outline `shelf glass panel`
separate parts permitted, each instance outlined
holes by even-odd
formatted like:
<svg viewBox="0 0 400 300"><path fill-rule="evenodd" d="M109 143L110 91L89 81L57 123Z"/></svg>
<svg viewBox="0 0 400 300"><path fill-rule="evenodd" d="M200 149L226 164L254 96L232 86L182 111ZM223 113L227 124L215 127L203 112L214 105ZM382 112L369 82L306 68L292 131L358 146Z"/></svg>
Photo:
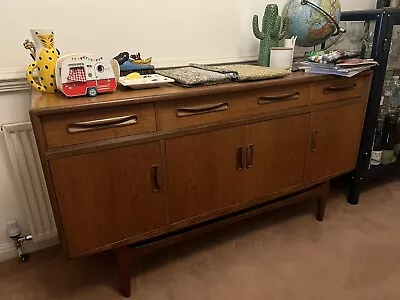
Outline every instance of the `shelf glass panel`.
<svg viewBox="0 0 400 300"><path fill-rule="evenodd" d="M327 44L333 44L332 49L340 49L345 50L359 54L363 58L371 58L372 50L374 39L376 21L341 21L340 24L341 27L347 31L343 34L336 37L332 37L328 40Z"/></svg>

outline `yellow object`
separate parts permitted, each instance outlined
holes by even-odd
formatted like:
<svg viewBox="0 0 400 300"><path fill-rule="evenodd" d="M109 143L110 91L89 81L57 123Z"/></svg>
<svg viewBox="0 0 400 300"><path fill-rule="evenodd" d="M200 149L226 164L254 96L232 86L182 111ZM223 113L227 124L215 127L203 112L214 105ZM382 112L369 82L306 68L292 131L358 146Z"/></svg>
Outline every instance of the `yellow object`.
<svg viewBox="0 0 400 300"><path fill-rule="evenodd" d="M148 57L150 58L147 58L143 60L131 60L132 63L143 65L149 65L152 61L152 57Z"/></svg>
<svg viewBox="0 0 400 300"><path fill-rule="evenodd" d="M56 62L59 56L58 51L54 46L54 33L52 32L49 34L40 34L36 31L35 34L38 39L43 47L43 49L36 56L36 61L28 66L26 73L26 76L32 87L40 91L47 93L55 93L56 91L55 70ZM36 68L38 71L38 76L40 85L36 83L33 77L33 73Z"/></svg>
<svg viewBox="0 0 400 300"><path fill-rule="evenodd" d="M125 78L125 80L132 80L141 78L141 75L139 73L135 72L128 74Z"/></svg>

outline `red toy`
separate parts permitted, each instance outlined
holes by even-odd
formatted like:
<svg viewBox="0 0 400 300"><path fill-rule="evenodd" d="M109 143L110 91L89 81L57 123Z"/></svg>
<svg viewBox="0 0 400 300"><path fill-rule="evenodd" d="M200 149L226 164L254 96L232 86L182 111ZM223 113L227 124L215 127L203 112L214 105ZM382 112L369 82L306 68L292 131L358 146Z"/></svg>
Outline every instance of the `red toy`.
<svg viewBox="0 0 400 300"><path fill-rule="evenodd" d="M94 98L99 93L105 93L115 91L118 82L119 66L115 59L110 62L105 61L102 57L98 58L92 58L87 54L74 54L60 57L56 66L56 80L58 89L68 97L73 97L86 95Z"/></svg>

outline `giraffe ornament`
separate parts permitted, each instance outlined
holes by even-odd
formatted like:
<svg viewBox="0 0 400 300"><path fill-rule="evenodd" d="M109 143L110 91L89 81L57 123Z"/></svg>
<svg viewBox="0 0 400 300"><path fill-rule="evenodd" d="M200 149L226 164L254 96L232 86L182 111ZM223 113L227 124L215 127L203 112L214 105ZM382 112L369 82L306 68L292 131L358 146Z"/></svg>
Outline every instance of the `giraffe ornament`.
<svg viewBox="0 0 400 300"><path fill-rule="evenodd" d="M57 60L59 56L59 51L55 48L54 43L54 35L53 31L45 30L31 30L32 35L35 43L36 49L36 54L35 61L29 65L26 72L26 76L28 80L32 87L39 91L46 93L54 93L57 91L55 75L55 68ZM39 83L35 81L34 76L33 78L35 68L37 69L38 79Z"/></svg>

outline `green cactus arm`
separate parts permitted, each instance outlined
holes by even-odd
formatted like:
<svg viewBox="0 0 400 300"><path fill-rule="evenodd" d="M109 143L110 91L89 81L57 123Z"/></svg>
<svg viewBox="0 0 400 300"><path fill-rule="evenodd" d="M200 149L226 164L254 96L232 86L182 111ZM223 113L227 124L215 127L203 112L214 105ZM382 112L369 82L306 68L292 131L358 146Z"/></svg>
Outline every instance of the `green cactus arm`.
<svg viewBox="0 0 400 300"><path fill-rule="evenodd" d="M264 40L266 36L265 33L261 32L259 28L258 16L256 15L254 15L253 18L253 32L256 38L261 39L259 40Z"/></svg>
<svg viewBox="0 0 400 300"><path fill-rule="evenodd" d="M288 26L288 22L287 18L283 18L283 22L282 26L281 31L278 37L279 40L283 39L286 35Z"/></svg>
<svg viewBox="0 0 400 300"><path fill-rule="evenodd" d="M278 37L279 32L281 24L281 18L278 14L278 16L276 16L275 22L272 29L270 33L270 37L275 39L276 38Z"/></svg>

